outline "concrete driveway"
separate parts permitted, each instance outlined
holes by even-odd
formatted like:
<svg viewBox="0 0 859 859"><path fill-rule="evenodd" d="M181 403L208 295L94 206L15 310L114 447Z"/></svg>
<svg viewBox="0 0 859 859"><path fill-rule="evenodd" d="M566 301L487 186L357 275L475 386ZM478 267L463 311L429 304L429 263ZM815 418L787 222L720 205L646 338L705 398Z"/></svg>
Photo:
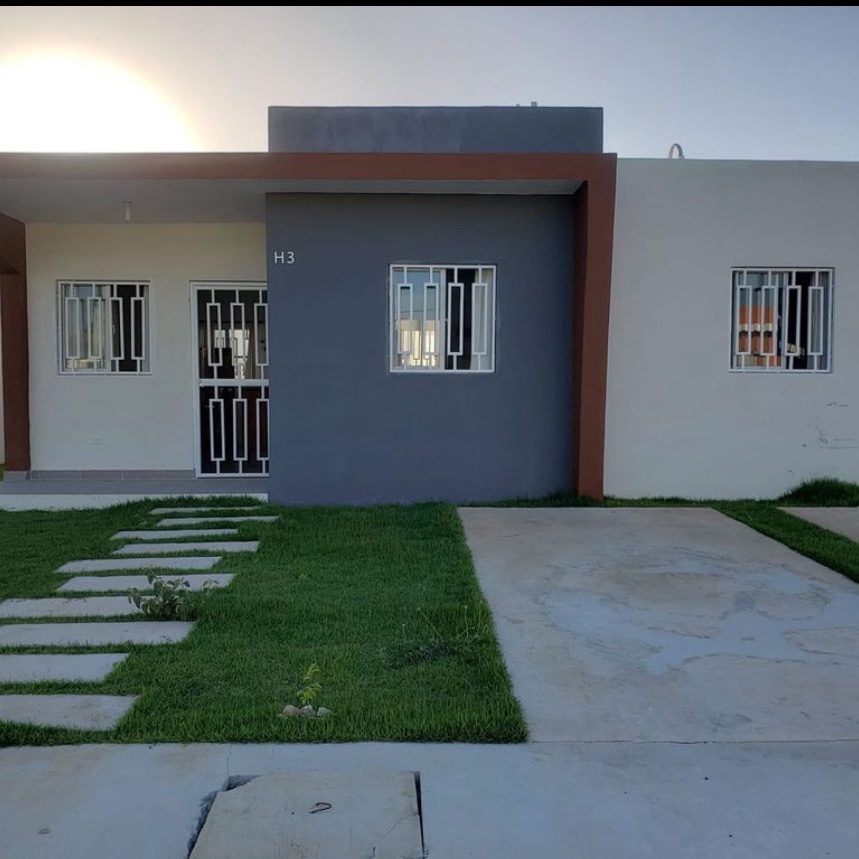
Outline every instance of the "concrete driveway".
<svg viewBox="0 0 859 859"><path fill-rule="evenodd" d="M859 586L713 510L667 508L521 509L462 509L461 514L481 585L490 605L513 682L535 741L703 742L844 740L859 739Z"/></svg>

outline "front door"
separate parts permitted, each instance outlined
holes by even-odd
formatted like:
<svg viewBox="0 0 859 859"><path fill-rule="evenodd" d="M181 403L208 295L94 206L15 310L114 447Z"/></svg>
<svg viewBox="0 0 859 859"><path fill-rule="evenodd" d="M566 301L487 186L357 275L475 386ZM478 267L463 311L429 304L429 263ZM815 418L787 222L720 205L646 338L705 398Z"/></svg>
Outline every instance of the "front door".
<svg viewBox="0 0 859 859"><path fill-rule="evenodd" d="M267 293L265 283L197 283L192 285L196 365L196 408L198 429L197 473L201 476L224 476L267 475L269 470Z"/></svg>

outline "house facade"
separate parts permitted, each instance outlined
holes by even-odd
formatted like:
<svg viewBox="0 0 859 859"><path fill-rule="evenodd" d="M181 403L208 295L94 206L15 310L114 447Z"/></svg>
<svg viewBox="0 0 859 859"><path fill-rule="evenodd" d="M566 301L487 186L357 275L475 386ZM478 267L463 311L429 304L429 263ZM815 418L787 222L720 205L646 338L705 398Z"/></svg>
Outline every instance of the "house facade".
<svg viewBox="0 0 859 859"><path fill-rule="evenodd" d="M622 496L775 497L806 479L826 476L859 481L859 340L855 335L859 318L859 163L621 160L618 164L607 391L605 492Z"/></svg>
<svg viewBox="0 0 859 859"><path fill-rule="evenodd" d="M852 237L859 225L859 164L620 159L602 152L602 114L597 108L271 108L269 152L244 154L58 155L0 154L0 327L6 479L265 476L272 501L299 504L407 502L421 500L486 501L572 490L588 495L726 497L771 496L810 476L859 480L859 430L856 407L859 353L851 328L859 319L859 255Z"/></svg>

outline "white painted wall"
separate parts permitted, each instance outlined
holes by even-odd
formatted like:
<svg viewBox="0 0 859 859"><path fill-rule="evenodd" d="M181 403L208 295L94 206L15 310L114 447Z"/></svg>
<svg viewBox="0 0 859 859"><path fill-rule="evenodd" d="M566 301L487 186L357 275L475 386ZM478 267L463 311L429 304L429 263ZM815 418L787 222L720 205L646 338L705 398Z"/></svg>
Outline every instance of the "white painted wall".
<svg viewBox="0 0 859 859"><path fill-rule="evenodd" d="M807 478L826 475L859 482L859 164L795 162L715 162L687 160L623 160L619 161L609 346L605 491L615 496L774 497ZM830 374L740 373L730 371L731 268L736 266L833 267L835 271L833 370Z"/></svg>
<svg viewBox="0 0 859 859"><path fill-rule="evenodd" d="M65 225L32 224L27 226L28 286L31 398L31 453L33 470L194 469L194 413L191 333L190 282L197 280L265 281L265 228L263 224ZM150 282L151 375L61 375L58 370L56 284L61 279L138 279Z"/></svg>

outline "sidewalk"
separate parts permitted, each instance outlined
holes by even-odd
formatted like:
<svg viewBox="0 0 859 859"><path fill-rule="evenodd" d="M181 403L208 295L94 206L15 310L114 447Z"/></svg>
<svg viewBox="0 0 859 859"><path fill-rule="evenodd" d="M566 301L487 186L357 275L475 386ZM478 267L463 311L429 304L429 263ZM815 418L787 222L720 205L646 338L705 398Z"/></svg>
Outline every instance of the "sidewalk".
<svg viewBox="0 0 859 859"><path fill-rule="evenodd" d="M545 743L514 746L369 744L273 746L223 745L88 746L49 748L13 748L0 751L0 857L17 859L186 859L206 799L233 777L285 771L299 781L305 770L407 770L420 772L424 844L430 859L640 859L651 856L661 859L807 859L826 856L843 859L859 856L859 839L853 799L859 790L859 742L839 743L679 744L661 743Z"/></svg>

